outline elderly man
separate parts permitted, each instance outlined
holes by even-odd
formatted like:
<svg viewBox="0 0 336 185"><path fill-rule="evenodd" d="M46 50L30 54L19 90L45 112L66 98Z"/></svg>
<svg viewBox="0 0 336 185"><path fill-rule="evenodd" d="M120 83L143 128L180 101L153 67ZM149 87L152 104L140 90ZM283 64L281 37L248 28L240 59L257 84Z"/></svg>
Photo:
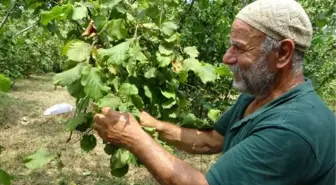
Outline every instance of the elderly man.
<svg viewBox="0 0 336 185"><path fill-rule="evenodd" d="M303 55L310 45L312 37L312 27L309 19L302 7L295 0L258 0L247 6L240 11L233 22L230 37L231 46L226 52L222 60L234 73L234 87L242 93L235 104L219 118L211 131L182 128L169 123L158 121L145 112L141 113L141 125L156 127L162 138L180 149L191 153L204 154L213 154L222 152L222 154L205 175L185 162L177 158L166 151L141 129L140 125L130 114L116 112L107 108L103 108L103 114L96 115L94 128L103 139L112 143L122 145L136 155L157 180L161 184L174 185L281 185L335 185L335 117L314 91L311 81L303 76Z"/></svg>

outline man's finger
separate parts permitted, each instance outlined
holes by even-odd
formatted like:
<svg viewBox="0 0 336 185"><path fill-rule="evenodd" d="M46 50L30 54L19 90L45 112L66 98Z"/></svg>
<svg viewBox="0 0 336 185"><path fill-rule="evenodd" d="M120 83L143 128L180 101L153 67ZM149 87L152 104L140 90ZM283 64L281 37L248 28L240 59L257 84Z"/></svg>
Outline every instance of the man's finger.
<svg viewBox="0 0 336 185"><path fill-rule="evenodd" d="M94 119L95 123L96 123L102 126L109 125L107 124L111 123L111 120L110 120L105 116L102 114L96 114L94 117Z"/></svg>
<svg viewBox="0 0 336 185"><path fill-rule="evenodd" d="M93 127L94 130L99 131L103 130L103 127L96 122L94 122Z"/></svg>
<svg viewBox="0 0 336 185"><path fill-rule="evenodd" d="M107 117L113 122L115 122L119 120L121 115L122 114L118 112L113 110L112 109L108 107L104 107L102 110L102 113Z"/></svg>

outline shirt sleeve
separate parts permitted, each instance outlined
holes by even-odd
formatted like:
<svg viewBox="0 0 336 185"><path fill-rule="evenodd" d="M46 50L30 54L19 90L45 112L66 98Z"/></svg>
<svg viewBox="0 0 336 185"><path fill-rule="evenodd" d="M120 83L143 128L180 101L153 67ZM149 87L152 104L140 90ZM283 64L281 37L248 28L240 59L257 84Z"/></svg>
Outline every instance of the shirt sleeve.
<svg viewBox="0 0 336 185"><path fill-rule="evenodd" d="M209 184L210 185L277 185L300 184L300 180L309 175L309 168L316 164L313 151L309 144L305 140L295 133L284 128L267 128L253 134L223 154L207 173L206 178Z"/></svg>

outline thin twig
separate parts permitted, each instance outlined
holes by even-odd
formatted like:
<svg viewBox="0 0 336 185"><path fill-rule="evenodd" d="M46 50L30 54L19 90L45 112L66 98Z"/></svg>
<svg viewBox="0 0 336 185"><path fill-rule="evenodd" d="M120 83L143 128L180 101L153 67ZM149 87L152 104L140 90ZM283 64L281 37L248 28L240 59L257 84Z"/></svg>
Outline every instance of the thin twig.
<svg viewBox="0 0 336 185"><path fill-rule="evenodd" d="M37 25L39 24L37 22L32 25L20 31L16 34L13 36L15 37L29 30L30 29L31 29Z"/></svg>
<svg viewBox="0 0 336 185"><path fill-rule="evenodd" d="M16 4L16 0L9 9L6 14L0 25L0 30L4 25L5 23L8 19L9 15L15 6Z"/></svg>
<svg viewBox="0 0 336 185"><path fill-rule="evenodd" d="M188 9L182 17L179 24L181 25L180 30L181 30L183 26L187 16L191 10L196 0L192 0L192 1Z"/></svg>

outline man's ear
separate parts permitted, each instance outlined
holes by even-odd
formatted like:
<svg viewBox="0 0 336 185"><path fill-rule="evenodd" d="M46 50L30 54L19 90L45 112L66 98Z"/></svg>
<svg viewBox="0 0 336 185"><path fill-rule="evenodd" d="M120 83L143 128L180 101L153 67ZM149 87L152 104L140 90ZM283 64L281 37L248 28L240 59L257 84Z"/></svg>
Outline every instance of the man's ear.
<svg viewBox="0 0 336 185"><path fill-rule="evenodd" d="M277 64L276 63L276 68L280 69L285 67L289 65L292 61L293 54L295 49L295 45L294 41L289 39L284 39L286 40L282 40L281 43L279 50Z"/></svg>

